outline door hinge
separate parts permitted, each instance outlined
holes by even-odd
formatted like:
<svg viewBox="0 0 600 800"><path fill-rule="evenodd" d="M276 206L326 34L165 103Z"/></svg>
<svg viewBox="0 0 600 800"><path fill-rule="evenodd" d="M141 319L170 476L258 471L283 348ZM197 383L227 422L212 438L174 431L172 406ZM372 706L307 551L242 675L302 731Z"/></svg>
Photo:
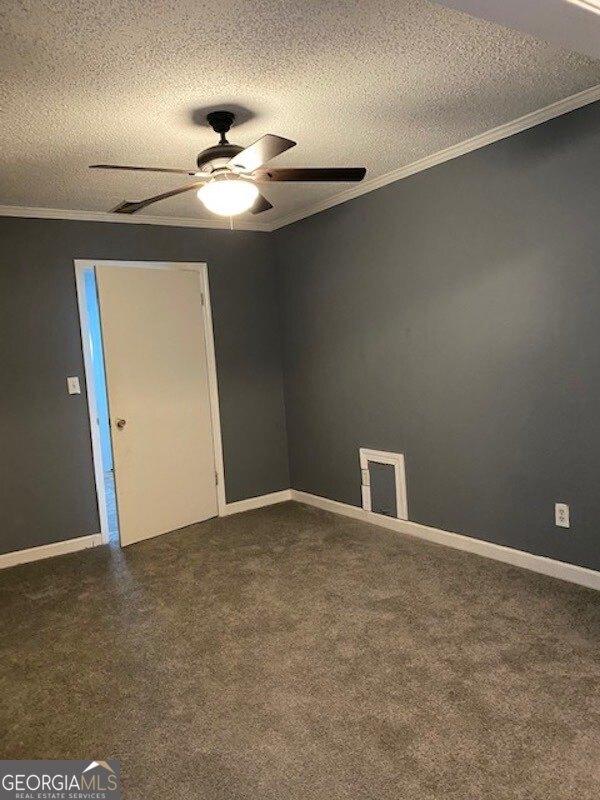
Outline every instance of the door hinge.
<svg viewBox="0 0 600 800"><path fill-rule="evenodd" d="M219 481L219 477L217 472L215 472L215 485L217 485L218 487Z"/></svg>
<svg viewBox="0 0 600 800"><path fill-rule="evenodd" d="M205 304L205 299L204 294L205 293L201 292L201 303L203 307Z"/></svg>

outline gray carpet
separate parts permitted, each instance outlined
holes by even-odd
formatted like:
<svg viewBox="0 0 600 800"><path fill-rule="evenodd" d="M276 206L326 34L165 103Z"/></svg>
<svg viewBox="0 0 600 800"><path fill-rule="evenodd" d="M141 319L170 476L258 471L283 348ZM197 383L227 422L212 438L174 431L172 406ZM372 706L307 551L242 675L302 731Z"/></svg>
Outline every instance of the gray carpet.
<svg viewBox="0 0 600 800"><path fill-rule="evenodd" d="M596 800L600 795L600 594L305 507L290 503L194 526L120 551L104 547L0 572L1 643L0 730L2 758L116 758L121 762L126 800L169 798L319 800L400 800Z"/></svg>

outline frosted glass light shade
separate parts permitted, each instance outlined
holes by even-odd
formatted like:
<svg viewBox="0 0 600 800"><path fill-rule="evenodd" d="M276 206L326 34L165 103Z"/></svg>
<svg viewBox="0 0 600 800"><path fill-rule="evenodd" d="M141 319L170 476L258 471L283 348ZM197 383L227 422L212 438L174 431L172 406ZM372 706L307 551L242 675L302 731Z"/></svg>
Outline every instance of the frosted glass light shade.
<svg viewBox="0 0 600 800"><path fill-rule="evenodd" d="M197 192L197 196L209 211L221 216L234 216L249 210L256 200L259 193L255 184L250 181L242 179L225 179L213 180L202 186Z"/></svg>

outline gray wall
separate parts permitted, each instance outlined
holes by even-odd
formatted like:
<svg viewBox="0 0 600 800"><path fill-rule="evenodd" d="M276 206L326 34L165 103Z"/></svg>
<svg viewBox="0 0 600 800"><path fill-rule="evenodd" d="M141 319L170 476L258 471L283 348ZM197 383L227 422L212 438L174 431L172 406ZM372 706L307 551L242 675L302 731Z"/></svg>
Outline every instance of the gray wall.
<svg viewBox="0 0 600 800"><path fill-rule="evenodd" d="M410 519L598 569L600 496L596 486L600 467L600 107L598 103L270 234L60 221L0 218L0 375L0 553L98 531L86 399L65 394L65 376L83 373L72 258L208 261L211 284L228 501L287 488L286 417L292 487L360 506L359 446L398 451L406 454ZM572 528L567 532L553 526L554 501L571 503ZM282 398L281 321L284 325L285 414Z"/></svg>
<svg viewBox="0 0 600 800"><path fill-rule="evenodd" d="M0 553L97 532L99 528L94 487L90 437L85 396L67 396L65 378L71 374L84 378L73 266L73 258L204 261L209 263L228 502L289 487L281 370L280 327L276 278L268 234L153 226L0 218L0 371L3 386L0 395Z"/></svg>
<svg viewBox="0 0 600 800"><path fill-rule="evenodd" d="M409 513L411 520L589 567L600 568L600 158L600 104L595 104L277 231L275 239L281 274L285 345L286 414L292 487L360 506L359 446L402 452L406 455ZM554 501L571 504L572 527L569 532L554 527Z"/></svg>

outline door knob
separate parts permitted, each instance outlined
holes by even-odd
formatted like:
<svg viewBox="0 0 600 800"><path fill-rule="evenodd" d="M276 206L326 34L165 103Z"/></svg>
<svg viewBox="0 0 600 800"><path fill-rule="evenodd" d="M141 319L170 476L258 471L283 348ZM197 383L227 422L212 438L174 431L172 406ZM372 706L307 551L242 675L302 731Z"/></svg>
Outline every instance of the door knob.
<svg viewBox="0 0 600 800"><path fill-rule="evenodd" d="M124 428L126 424L126 420L124 419L117 419L116 421L116 425L118 429L122 429Z"/></svg>

